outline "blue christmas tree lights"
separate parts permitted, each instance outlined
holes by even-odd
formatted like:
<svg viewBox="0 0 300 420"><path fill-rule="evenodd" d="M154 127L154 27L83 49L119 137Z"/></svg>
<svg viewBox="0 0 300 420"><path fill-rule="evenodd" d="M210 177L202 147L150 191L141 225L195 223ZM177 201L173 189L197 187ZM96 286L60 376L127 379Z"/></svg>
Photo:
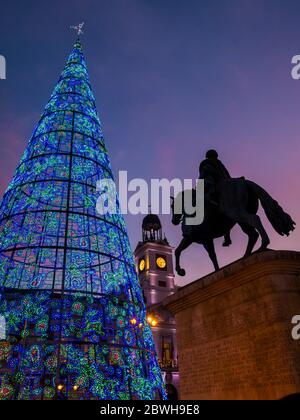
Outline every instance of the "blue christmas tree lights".
<svg viewBox="0 0 300 420"><path fill-rule="evenodd" d="M146 320L145 306L134 264L125 224L121 213L100 216L96 211L96 181L103 179L113 179L112 172L80 42L77 41L48 103L35 129L13 178L3 197L0 209L0 315L5 316L7 337L0 342L0 399L146 399L163 398L165 393L157 360L151 331Z"/></svg>

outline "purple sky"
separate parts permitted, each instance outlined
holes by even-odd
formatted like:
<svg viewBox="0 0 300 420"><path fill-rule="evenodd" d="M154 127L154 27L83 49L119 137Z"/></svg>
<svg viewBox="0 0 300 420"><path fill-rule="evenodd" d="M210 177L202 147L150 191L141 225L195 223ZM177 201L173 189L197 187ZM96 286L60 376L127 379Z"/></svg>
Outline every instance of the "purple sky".
<svg viewBox="0 0 300 420"><path fill-rule="evenodd" d="M104 126L106 141L115 174L120 170L128 170L130 178L137 177L146 179L166 177L196 178L200 161L208 148L216 148L233 176L245 176L266 188L294 218L299 223L300 198L299 187L300 118L299 113L300 81L295 81L290 77L292 55L300 54L300 1L294 0L88 0L12 1L1 4L0 27L0 53L7 59L7 80L0 82L0 194L6 188L34 127L47 101L75 39L68 26L82 21L86 22L83 44L100 116ZM212 271L211 262L202 247L195 245L183 255L183 265L187 270L187 276L177 281L181 285ZM224 250L216 240L220 263L224 265L240 257L244 252L247 240L238 228L233 233L234 246ZM272 241L271 248L300 250L300 227L289 239L278 237L266 221L266 226ZM127 222L133 248L141 237L140 227L143 216L127 216ZM171 225L169 217L163 217L164 229L171 244L176 246L181 236L180 229Z"/></svg>

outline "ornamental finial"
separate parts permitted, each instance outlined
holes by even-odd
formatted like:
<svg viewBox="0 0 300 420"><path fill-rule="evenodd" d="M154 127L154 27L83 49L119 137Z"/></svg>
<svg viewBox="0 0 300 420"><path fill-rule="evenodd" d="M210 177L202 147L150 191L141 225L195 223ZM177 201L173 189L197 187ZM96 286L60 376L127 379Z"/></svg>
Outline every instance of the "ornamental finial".
<svg viewBox="0 0 300 420"><path fill-rule="evenodd" d="M84 33L82 29L84 25L84 22L83 22L81 23L80 23L76 26L70 26L70 28L76 30L79 37L81 35Z"/></svg>

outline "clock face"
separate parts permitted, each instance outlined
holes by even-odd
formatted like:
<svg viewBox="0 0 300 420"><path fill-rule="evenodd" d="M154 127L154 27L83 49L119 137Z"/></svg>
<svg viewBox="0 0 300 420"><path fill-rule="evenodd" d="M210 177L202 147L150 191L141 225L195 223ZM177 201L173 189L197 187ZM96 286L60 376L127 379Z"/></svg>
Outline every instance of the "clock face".
<svg viewBox="0 0 300 420"><path fill-rule="evenodd" d="M142 258L139 263L139 271L141 272L145 270L145 260L146 259Z"/></svg>
<svg viewBox="0 0 300 420"><path fill-rule="evenodd" d="M157 257L156 261L157 267L161 269L165 269L167 264L166 259L162 257Z"/></svg>

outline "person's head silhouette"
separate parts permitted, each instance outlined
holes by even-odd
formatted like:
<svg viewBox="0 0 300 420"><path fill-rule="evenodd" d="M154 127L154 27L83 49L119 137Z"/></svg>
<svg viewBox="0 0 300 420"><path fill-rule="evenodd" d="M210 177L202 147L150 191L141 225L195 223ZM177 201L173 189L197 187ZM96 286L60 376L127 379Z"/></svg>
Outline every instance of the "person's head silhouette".
<svg viewBox="0 0 300 420"><path fill-rule="evenodd" d="M206 156L207 159L211 159L214 160L218 159L218 154L216 150L210 149L212 150L207 151Z"/></svg>

